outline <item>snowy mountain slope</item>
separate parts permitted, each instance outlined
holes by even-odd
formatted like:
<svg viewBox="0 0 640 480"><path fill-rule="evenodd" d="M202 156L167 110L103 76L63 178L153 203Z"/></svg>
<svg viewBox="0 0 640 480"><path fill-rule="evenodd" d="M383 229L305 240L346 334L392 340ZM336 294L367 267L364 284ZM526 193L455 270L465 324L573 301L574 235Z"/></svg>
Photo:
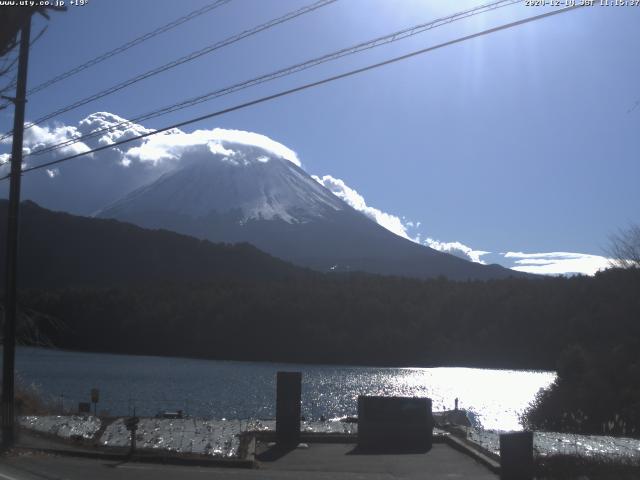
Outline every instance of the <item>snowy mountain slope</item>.
<svg viewBox="0 0 640 480"><path fill-rule="evenodd" d="M477 279L500 278L518 274L496 265L485 266L425 247L395 235L342 201L292 162L260 147L226 143L204 152L203 147L185 152L177 167L153 182L135 191L100 212L98 216L126 221L148 228L162 228L217 242L248 242L275 256L323 271L361 271L426 278L442 275L454 279Z"/></svg>
<svg viewBox="0 0 640 480"><path fill-rule="evenodd" d="M298 223L322 216L332 211L342 210L346 207L344 203L291 162L274 156L259 148L243 146L235 155L214 154L212 158L202 158L192 152L183 160L178 168L164 175L158 180L135 191L106 210L104 214L109 216L130 215L153 211L159 207L163 212L195 218L205 217L213 212L223 213L235 210L242 211L239 219L241 223L251 220L272 220L277 219L290 223Z"/></svg>

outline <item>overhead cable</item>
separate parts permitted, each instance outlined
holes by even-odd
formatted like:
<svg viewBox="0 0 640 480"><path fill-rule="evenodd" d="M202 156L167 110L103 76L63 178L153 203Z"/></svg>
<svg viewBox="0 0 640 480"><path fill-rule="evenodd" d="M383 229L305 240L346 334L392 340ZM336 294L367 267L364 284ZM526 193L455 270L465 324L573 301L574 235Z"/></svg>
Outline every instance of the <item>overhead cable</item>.
<svg viewBox="0 0 640 480"><path fill-rule="evenodd" d="M401 61L439 49L490 34L564 13L584 7L587 4L577 4L505 24L425 48L360 68L312 82L274 94L193 118L152 131L121 140L86 151L31 167L24 168L21 173L26 173L60 164L86 155L108 149L165 132L208 119L243 109L325 84L349 77ZM8 179L11 175L0 176L0 180Z"/></svg>
<svg viewBox="0 0 640 480"><path fill-rule="evenodd" d="M232 36L184 56L166 64L143 73L96 93L75 102L43 116L25 126L25 129L31 128L64 113L70 111L128 87L134 84L212 52L237 42L243 39L293 19L321 8L337 1L338 0L319 0L314 3L288 13L284 15ZM12 132L8 132L0 137L0 141L12 135Z"/></svg>
<svg viewBox="0 0 640 480"><path fill-rule="evenodd" d="M57 150L115 130L121 127L164 115L180 110L251 87L293 74L334 60L404 39L446 24L488 11L522 2L524 0L500 0L451 15L407 28L314 58L252 79L241 82L165 106L160 108L108 126L101 129L97 129L87 134L69 139L62 142L35 150L25 156L42 154Z"/></svg>

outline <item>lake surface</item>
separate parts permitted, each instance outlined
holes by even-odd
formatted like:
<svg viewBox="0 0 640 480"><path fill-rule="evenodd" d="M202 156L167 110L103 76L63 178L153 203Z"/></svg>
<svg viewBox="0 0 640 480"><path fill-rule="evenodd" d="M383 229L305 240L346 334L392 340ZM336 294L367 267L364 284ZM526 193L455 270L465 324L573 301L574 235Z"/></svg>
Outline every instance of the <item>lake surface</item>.
<svg viewBox="0 0 640 480"><path fill-rule="evenodd" d="M275 376L277 371L301 371L303 375L302 396L302 413L309 419L316 419L323 415L328 419L356 414L358 395L386 395L425 396L432 399L434 411L453 409L455 397L459 398L459 406L474 413L480 426L486 429L519 430L518 417L534 398L539 389L547 387L555 378L554 372L544 372L459 368L390 368L201 360L183 358L84 353L34 348L19 347L17 351L16 365L19 385L35 388L55 405L63 404L65 409L76 408L80 401L89 402L91 388L100 388L98 411L114 415L131 415L135 406L137 415L152 416L160 411L180 409L193 416L216 419L274 418L275 414Z"/></svg>

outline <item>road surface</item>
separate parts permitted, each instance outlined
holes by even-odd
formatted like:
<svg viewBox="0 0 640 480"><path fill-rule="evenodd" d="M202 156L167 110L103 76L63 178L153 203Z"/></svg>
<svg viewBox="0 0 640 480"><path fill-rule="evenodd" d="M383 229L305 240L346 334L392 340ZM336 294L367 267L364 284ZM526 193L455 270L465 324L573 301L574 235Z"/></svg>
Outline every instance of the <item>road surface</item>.
<svg viewBox="0 0 640 480"><path fill-rule="evenodd" d="M356 455L352 453L353 445L337 444L311 444L308 449L298 449L281 456L270 458L263 456L258 469L250 469L164 465L160 464L90 459L34 453L7 456L0 458L0 480L103 480L120 479L124 480L207 479L254 480L258 479L307 480L370 480L427 479L431 480L458 479L497 480L497 476L469 457L444 444L436 444L430 453L422 454L388 455Z"/></svg>

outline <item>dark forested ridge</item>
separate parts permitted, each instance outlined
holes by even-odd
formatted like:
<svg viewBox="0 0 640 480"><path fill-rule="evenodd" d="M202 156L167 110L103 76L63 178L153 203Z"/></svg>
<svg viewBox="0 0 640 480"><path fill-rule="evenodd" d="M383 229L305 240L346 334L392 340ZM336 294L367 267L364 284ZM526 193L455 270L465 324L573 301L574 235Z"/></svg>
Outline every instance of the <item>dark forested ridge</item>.
<svg viewBox="0 0 640 480"><path fill-rule="evenodd" d="M148 230L129 224L116 221L82 217L45 209L32 202L26 201L21 204L19 264L19 285L24 288L41 288L75 286L109 286L122 285L133 286L159 281L204 281L220 278L278 279L306 274L305 270L268 255L248 244L218 244L163 230ZM0 200L0 252L5 250L7 200ZM5 256L0 254L0 271L4 271ZM0 276L0 283L4 284L4 276Z"/></svg>
<svg viewBox="0 0 640 480"><path fill-rule="evenodd" d="M555 369L560 354L570 345L579 345L605 355L611 348L640 340L640 301L638 295L640 279L636 272L608 271L595 277L555 278L534 281L521 279L500 280L485 282L453 282L441 279L423 281L361 274L313 276L273 281L215 281L203 283L179 283L132 288L36 290L23 292L22 303L64 321L67 328L46 332L57 345L68 348L129 353L179 355L231 359L395 365L455 365L542 369Z"/></svg>
<svg viewBox="0 0 640 480"><path fill-rule="evenodd" d="M457 282L444 279L420 280L364 274L322 274L290 265L247 245L214 244L166 231L152 231L116 221L80 217L46 210L28 201L22 205L20 275L25 305L57 318L68 326L62 331L46 331L61 347L108 351L246 359L401 365L427 365L446 364L555 369L561 351L574 343L598 351L639 338L640 299L637 270L611 270L593 277L517 279ZM6 202L0 202L0 229L6 210Z"/></svg>

